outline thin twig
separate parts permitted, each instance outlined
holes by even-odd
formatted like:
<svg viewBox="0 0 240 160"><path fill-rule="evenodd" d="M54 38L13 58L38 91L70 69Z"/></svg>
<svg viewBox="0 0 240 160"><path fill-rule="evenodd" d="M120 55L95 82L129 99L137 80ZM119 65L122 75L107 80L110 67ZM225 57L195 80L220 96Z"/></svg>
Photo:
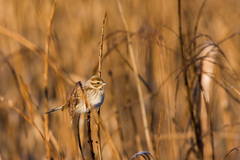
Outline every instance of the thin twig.
<svg viewBox="0 0 240 160"><path fill-rule="evenodd" d="M142 156L145 160L149 160L153 159L153 157L149 152L145 151L142 151L137 153L133 156L132 156L131 160L133 160L140 156Z"/></svg>
<svg viewBox="0 0 240 160"><path fill-rule="evenodd" d="M232 149L224 156L225 157L221 160L225 160L231 152L235 151L239 152L240 147L236 147Z"/></svg>

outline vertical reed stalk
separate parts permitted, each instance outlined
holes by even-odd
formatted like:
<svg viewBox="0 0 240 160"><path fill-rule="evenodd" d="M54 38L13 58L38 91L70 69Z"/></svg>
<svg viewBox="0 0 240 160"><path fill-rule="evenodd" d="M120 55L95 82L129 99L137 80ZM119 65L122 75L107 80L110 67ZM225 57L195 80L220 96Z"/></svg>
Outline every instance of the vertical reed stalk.
<svg viewBox="0 0 240 160"><path fill-rule="evenodd" d="M204 91L202 85L201 86L201 87L203 98L205 105L208 118L210 129L210 136L211 140L210 144L211 142L212 153L211 158L212 156L212 160L215 160L215 156L214 145L214 141L213 128L213 124L211 116L210 111L209 101L207 99Z"/></svg>
<svg viewBox="0 0 240 160"><path fill-rule="evenodd" d="M104 33L104 27L107 15L107 12L104 17L102 26L101 39L100 47L99 60L98 72L98 76L101 77L101 73L102 63L103 47Z"/></svg>
<svg viewBox="0 0 240 160"><path fill-rule="evenodd" d="M48 103L48 59L49 51L50 39L52 24L53 19L55 11L57 0L55 0L53 4L49 21L48 26L47 36L45 50L46 53L45 57L44 74L44 102L45 106L44 108L44 112L47 112L49 110ZM44 115L45 119L44 123L45 129L45 133L46 141L49 142L49 115L47 114ZM47 154L47 159L51 160L50 154L50 150L49 145L46 144Z"/></svg>
<svg viewBox="0 0 240 160"><path fill-rule="evenodd" d="M121 15L121 18L125 27L125 29L127 32L127 39L130 56L130 57L132 64L134 74L134 78L136 83L138 94L138 95L140 102L140 107L143 120L144 132L145 132L146 140L149 152L152 154L153 154L153 148L148 125L146 112L145 110L145 106L143 98L143 95L141 87L139 78L138 77L138 71L133 47L131 37L129 32L129 28L126 19L125 14L124 14L120 0L116 0L118 5L119 10Z"/></svg>
<svg viewBox="0 0 240 160"><path fill-rule="evenodd" d="M90 124L91 118L91 113L90 108L92 107L90 107L86 97L84 93L83 86L80 80L78 83L77 81L77 85L80 85L78 86L82 89L80 89L81 95L83 95L83 97L82 97L84 101L84 102L86 105L86 109L87 111L85 115L86 115L87 128L88 138L88 142L91 156L91 160L95 160L95 156L93 148L91 133L91 122Z"/></svg>
<svg viewBox="0 0 240 160"><path fill-rule="evenodd" d="M77 133L78 143L81 154L82 160L85 160L83 153L82 147L81 144L80 131L79 127L80 125L79 121L80 123L80 115L78 115L77 120Z"/></svg>
<svg viewBox="0 0 240 160"><path fill-rule="evenodd" d="M91 114L90 109L87 109L86 116L87 127L88 139L89 149L90 147L91 160L95 160L95 155L93 149L93 145L92 141L93 143L91 136L91 122L90 124L91 118Z"/></svg>
<svg viewBox="0 0 240 160"><path fill-rule="evenodd" d="M191 119L193 125L193 129L195 134L195 138L197 142L197 146L199 154L199 159L203 160L203 150L202 146L201 135L199 135L198 124L198 120L194 119L197 117L194 117L193 103L191 99L191 89L188 82L188 78L186 65L184 52L183 47L184 45L182 31L181 14L181 0L178 0L178 11L179 29L179 41L181 57L182 62L183 72L184 82L185 88L187 92L188 105L190 113Z"/></svg>
<svg viewBox="0 0 240 160"><path fill-rule="evenodd" d="M94 119L98 119L99 121L99 123L101 127L101 131L102 131L104 136L106 139L106 141L109 145L111 149L113 157L115 157L112 159L116 160L114 159L119 160L121 160L120 155L111 137L111 136L107 130L103 123L103 119L102 121L101 117L99 117L97 113L93 111L92 114L93 112Z"/></svg>
<svg viewBox="0 0 240 160"><path fill-rule="evenodd" d="M102 26L101 40L100 47L99 60L98 75L100 78L101 76L102 60L103 51L103 47L104 31L104 27L107 14L107 12L104 17L103 23ZM98 151L99 159L101 160L102 158L101 143L100 130L99 119L97 119L97 130L98 144L97 142L98 147ZM100 109L99 107L98 112L99 118L100 116Z"/></svg>

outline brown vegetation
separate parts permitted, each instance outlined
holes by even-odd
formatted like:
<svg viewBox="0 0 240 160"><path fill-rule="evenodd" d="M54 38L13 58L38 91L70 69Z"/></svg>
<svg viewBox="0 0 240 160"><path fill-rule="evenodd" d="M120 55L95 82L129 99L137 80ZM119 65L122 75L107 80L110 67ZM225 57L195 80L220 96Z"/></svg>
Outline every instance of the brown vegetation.
<svg viewBox="0 0 240 160"><path fill-rule="evenodd" d="M240 56L239 37L240 14L239 10L240 0L198 1L174 0L170 1L159 0L155 1L122 0L108 1L56 0L52 1L8 0L0 0L0 121L0 159L48 159L52 157L56 159L123 159L136 159L140 157L147 159L176 160L193 159L239 159L240 106L239 65ZM69 113L58 111L46 116L45 112L64 103L75 82L80 81L84 84L93 74L99 74L107 84L105 92L105 100L101 108L101 112L91 112L91 127L87 127L84 114L74 119L72 128L69 122ZM106 12L107 14L104 33L103 46L101 45L102 23ZM89 149L89 129L91 133L93 151ZM79 149L79 135L82 145L82 153ZM103 48L99 57L99 49ZM102 60L99 67L99 59ZM80 134L76 132L79 128Z"/></svg>

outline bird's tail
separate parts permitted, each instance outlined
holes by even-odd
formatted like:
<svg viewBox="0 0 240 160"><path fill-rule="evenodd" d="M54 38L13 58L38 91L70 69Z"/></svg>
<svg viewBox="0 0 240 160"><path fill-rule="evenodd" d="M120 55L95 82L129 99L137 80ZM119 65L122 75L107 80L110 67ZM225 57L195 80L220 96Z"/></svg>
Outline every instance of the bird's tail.
<svg viewBox="0 0 240 160"><path fill-rule="evenodd" d="M55 108L45 113L45 114L49 114L55 111L59 110L63 110L65 105L67 104L63 104L62 106Z"/></svg>

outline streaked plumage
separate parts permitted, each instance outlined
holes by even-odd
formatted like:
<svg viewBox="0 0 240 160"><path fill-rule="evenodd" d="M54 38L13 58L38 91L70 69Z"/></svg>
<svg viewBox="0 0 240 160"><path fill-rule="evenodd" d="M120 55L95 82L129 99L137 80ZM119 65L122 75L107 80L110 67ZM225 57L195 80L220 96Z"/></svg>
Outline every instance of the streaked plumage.
<svg viewBox="0 0 240 160"><path fill-rule="evenodd" d="M94 75L87 81L85 85L82 86L80 81L76 83L76 84L69 96L67 102L61 106L57 108L55 108L45 113L47 114L59 110L64 110L65 108L69 108L71 116L72 116L76 113L85 113L87 110L85 102L84 98L85 99L86 98L87 103L89 108L95 107L93 108L99 108L102 104L104 100L104 89L106 84L100 76ZM84 92L85 97L83 96L82 92L83 94ZM81 89L82 87L82 91Z"/></svg>

